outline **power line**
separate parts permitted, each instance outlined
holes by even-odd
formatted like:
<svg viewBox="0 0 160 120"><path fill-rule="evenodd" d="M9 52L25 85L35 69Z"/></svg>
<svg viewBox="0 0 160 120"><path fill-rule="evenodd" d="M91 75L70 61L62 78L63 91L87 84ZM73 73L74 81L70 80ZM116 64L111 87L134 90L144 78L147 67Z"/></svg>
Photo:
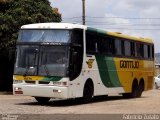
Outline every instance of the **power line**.
<svg viewBox="0 0 160 120"><path fill-rule="evenodd" d="M121 30L137 30L141 31L152 30L157 31L155 30L160 30L160 28L156 28L160 26L160 24L156 23L158 24L147 24L143 23L141 24L139 23L135 24L137 23L131 24L133 23L129 24L131 23L117 23L105 21L98 21L90 20L86 20L87 25L94 26L102 26L106 28L104 29L109 29L116 30L120 29ZM63 18L67 20L63 20L67 22L68 21L74 23L82 23L82 20L80 18L82 18L82 16L76 16L78 17L65 18ZM116 18L131 19L139 19L137 20L144 19L160 19L160 18L134 18L124 17L126 18L122 17L96 17L86 16L86 18L100 18L98 19L103 18ZM135 28L140 26L153 27L157 27L155 28ZM78 20L74 20L76 19L78 18L80 19ZM72 20L74 21L70 21L70 19ZM114 27L111 27L112 26ZM130 27L132 28L129 28Z"/></svg>
<svg viewBox="0 0 160 120"><path fill-rule="evenodd" d="M82 16L79 17L79 16L75 17L69 17L63 18L62 16L62 19L73 19L82 18Z"/></svg>
<svg viewBox="0 0 160 120"><path fill-rule="evenodd" d="M136 17L98 17L88 16L84 16L89 19L89 18L96 19L107 19L105 18L110 19L116 19L114 18L119 19L147 19L145 20L150 19L154 19L152 20L156 19L154 20L159 19L160 19L160 17L155 18L147 17L140 17L142 18ZM62 19L73 19L82 18L82 16L77 16L73 17L65 17Z"/></svg>
<svg viewBox="0 0 160 120"><path fill-rule="evenodd" d="M151 31L149 30L157 31L155 30L159 31L160 29L160 28L127 28L115 27L117 28L111 27L106 26L108 25L103 25L103 28L107 29L116 30L131 30L144 31ZM92 26L99 26L101 25L93 24L94 25L89 24L87 25ZM74 23L81 23L81 21L79 22L71 22ZM160 26L160 25L159 24L159 26ZM122 27L123 27L123 26L122 25Z"/></svg>
<svg viewBox="0 0 160 120"><path fill-rule="evenodd" d="M111 24L113 23L105 23L107 24L101 23L95 23L97 24L92 23L88 23L88 25L98 25L102 26L106 25L113 26L129 26L133 27L136 26L134 27L140 26L144 26L149 27L150 26L155 27L159 27L160 25L160 24L128 24L118 23L120 24L115 23Z"/></svg>
<svg viewBox="0 0 160 120"><path fill-rule="evenodd" d="M136 17L97 17L89 16L85 16L88 18L101 19L107 18L111 19L115 18L120 19L160 19L160 17L155 18L141 17L142 18Z"/></svg>
<svg viewBox="0 0 160 120"><path fill-rule="evenodd" d="M155 28L151 29L147 29L143 28L144 29L138 29L126 28L104 28L106 29L110 29L115 30L119 29L124 30L141 30L139 31L144 30L142 31L146 30L144 31L149 30L160 30L160 29L153 29Z"/></svg>
<svg viewBox="0 0 160 120"><path fill-rule="evenodd" d="M82 21L63 21L63 23L80 23L81 25Z"/></svg>

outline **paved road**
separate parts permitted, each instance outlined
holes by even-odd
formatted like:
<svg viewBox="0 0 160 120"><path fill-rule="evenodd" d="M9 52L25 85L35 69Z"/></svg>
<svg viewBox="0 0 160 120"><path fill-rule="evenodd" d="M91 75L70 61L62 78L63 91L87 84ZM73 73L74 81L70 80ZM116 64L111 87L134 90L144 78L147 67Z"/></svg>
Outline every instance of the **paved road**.
<svg viewBox="0 0 160 120"><path fill-rule="evenodd" d="M68 100L58 101L52 100L46 105L41 105L36 102L33 97L6 95L0 95L0 113L3 114L120 114L131 114L129 113L136 114L148 114L152 113L156 114L160 114L160 90L152 90L150 91L144 92L142 98L132 99L124 99L120 96L109 96L108 98L104 99L94 99L92 103L86 104L81 104L77 102L74 100Z"/></svg>

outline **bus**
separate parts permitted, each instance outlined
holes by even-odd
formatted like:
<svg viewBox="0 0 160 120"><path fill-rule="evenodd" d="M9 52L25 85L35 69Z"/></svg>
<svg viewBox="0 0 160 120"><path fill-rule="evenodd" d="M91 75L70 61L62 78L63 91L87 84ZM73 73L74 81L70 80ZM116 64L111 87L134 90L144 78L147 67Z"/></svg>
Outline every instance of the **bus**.
<svg viewBox="0 0 160 120"><path fill-rule="evenodd" d="M83 25L66 23L37 23L35 24L23 25L20 30L16 46L16 58L13 79L13 95L25 95L34 97L39 103L47 103L51 98L64 99L80 98L84 103L90 102L94 96L102 96L112 94L119 94L126 98L134 98L141 97L143 91L152 90L154 83L154 44L151 38L134 37L117 32L111 32L101 29L94 28Z"/></svg>

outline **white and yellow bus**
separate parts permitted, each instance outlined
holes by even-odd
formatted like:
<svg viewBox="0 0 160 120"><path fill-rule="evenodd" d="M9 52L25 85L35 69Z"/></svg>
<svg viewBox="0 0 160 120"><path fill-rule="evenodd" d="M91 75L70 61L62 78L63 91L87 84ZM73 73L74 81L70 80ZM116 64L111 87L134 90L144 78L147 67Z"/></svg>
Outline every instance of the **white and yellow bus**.
<svg viewBox="0 0 160 120"><path fill-rule="evenodd" d="M17 42L17 53L13 79L13 93L16 95L22 95L33 96L40 103L48 102L52 98L66 99L77 98L82 98L82 101L88 102L95 96L114 94L121 94L125 97L129 97L133 98L140 97L143 91L149 90L153 88L154 64L154 45L152 39L133 37L115 32L110 32L81 25L64 23L40 23L38 24L22 25Z"/></svg>

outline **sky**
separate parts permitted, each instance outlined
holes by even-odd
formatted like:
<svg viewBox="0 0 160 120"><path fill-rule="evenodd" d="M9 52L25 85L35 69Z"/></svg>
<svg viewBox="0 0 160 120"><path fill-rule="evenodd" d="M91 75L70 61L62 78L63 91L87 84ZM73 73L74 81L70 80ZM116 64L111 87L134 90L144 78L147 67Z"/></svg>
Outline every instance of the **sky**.
<svg viewBox="0 0 160 120"><path fill-rule="evenodd" d="M154 40L155 46L155 51L156 53L160 53L160 37L159 39L160 33L160 0L85 0L86 2L86 25L93 27L105 29L108 31L114 31L138 37L150 38ZM62 14L62 22L73 23L77 23L81 24L82 22L82 0L48 0L51 2L51 6L55 8L58 8L60 13Z"/></svg>

